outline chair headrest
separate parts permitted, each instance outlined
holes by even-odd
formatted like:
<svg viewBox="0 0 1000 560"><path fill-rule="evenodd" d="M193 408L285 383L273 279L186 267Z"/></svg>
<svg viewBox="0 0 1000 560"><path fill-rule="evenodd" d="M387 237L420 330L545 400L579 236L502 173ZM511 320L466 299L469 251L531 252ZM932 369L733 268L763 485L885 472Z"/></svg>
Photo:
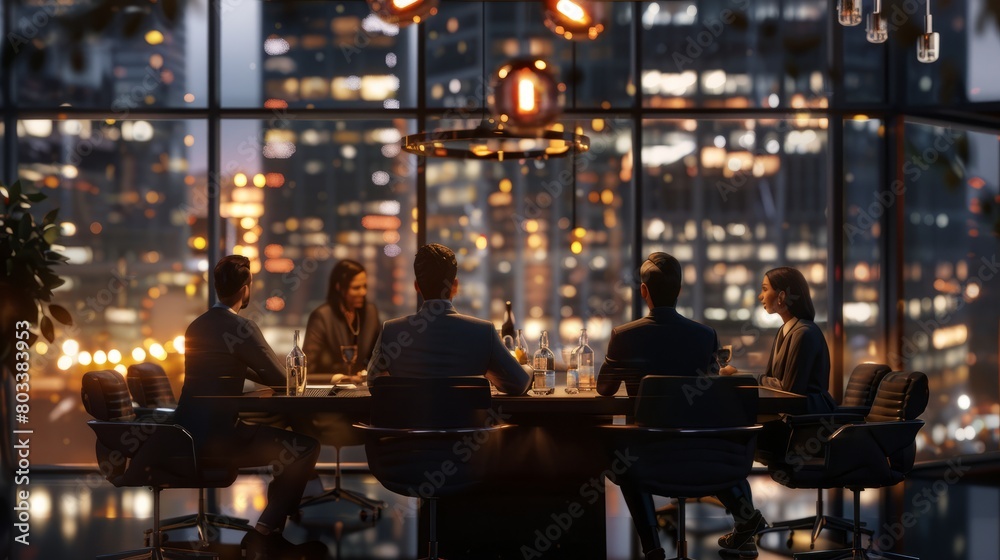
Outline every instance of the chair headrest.
<svg viewBox="0 0 1000 560"><path fill-rule="evenodd" d="M155 407L172 408L176 406L176 399L173 394L168 377L162 367L154 363L144 362L128 366L126 380L133 399L142 407Z"/></svg>
<svg viewBox="0 0 1000 560"><path fill-rule="evenodd" d="M871 422L888 421L913 420L923 413L929 401L929 390L927 376L921 372L908 372L898 371L892 372L885 376L879 385L871 411L867 417L867 421Z"/></svg>
<svg viewBox="0 0 1000 560"><path fill-rule="evenodd" d="M758 395L752 379L726 376L646 376L641 381L637 400L635 417L637 425L655 427L698 428L747 426L755 424L758 405Z"/></svg>
<svg viewBox="0 0 1000 560"><path fill-rule="evenodd" d="M891 372L891 368L886 364L862 363L855 367L849 379L843 401L844 406L871 406L873 402L879 385L886 375Z"/></svg>
<svg viewBox="0 0 1000 560"><path fill-rule="evenodd" d="M492 406L488 381L482 377L456 377L424 378L383 376L373 379L370 388L372 395L371 423L375 426L389 428L439 428L482 427L486 417L485 413Z"/></svg>
<svg viewBox="0 0 1000 560"><path fill-rule="evenodd" d="M124 379L121 374L113 370L100 370L86 373L82 381L81 396L86 410L95 419L103 421L134 421L135 416L128 390Z"/></svg>

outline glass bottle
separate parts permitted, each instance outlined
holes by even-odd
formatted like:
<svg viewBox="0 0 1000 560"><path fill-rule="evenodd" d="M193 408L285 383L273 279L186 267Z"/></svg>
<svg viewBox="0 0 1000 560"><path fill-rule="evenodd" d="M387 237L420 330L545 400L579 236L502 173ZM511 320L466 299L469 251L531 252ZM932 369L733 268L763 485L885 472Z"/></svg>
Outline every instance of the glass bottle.
<svg viewBox="0 0 1000 560"><path fill-rule="evenodd" d="M528 357L529 349L521 329L517 329L515 343L515 357L520 365L524 365L528 364Z"/></svg>
<svg viewBox="0 0 1000 560"><path fill-rule="evenodd" d="M293 348L286 357L286 394L290 396L303 395L305 390L307 373L307 360L305 355L299 347L299 329L294 330Z"/></svg>
<svg viewBox="0 0 1000 560"><path fill-rule="evenodd" d="M572 348L563 350L563 357L566 363L567 372L565 392L568 394L578 394L581 388L579 384L580 379L579 375L577 359L579 347L570 347Z"/></svg>
<svg viewBox="0 0 1000 560"><path fill-rule="evenodd" d="M514 316L512 310L512 301L506 301L505 304L506 308L505 309L504 318L501 329L501 339L506 336L510 336L513 338L515 335L515 329Z"/></svg>
<svg viewBox="0 0 1000 560"><path fill-rule="evenodd" d="M594 353L592 349L588 344L589 342L586 327L581 330L580 345L577 349L577 364L579 380L578 385L580 391L593 391L596 387L594 368Z"/></svg>
<svg viewBox="0 0 1000 560"><path fill-rule="evenodd" d="M548 395L553 393L555 389L555 377L554 364L555 356L548 346L549 344L547 331L542 331L540 338L540 347L534 354L533 363L534 373L533 377L532 392L537 395Z"/></svg>

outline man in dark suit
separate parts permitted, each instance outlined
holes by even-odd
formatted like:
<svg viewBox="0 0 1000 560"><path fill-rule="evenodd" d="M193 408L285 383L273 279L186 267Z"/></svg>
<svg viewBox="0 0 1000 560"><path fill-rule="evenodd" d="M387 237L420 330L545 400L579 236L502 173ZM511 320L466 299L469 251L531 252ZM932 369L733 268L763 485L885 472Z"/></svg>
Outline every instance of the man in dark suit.
<svg viewBox="0 0 1000 560"><path fill-rule="evenodd" d="M247 560L268 560L278 558L322 558L326 556L326 546L316 542L293 546L280 535L287 517L296 511L306 483L314 470L320 448L317 441L307 436L269 426L243 423L232 411L204 404L196 396L237 396L242 394L244 382L247 377L271 386L285 386L284 368L253 321L239 316L238 311L248 306L252 281L249 259L232 254L221 259L214 269L215 287L219 302L192 322L185 333L185 380L176 411L176 421L192 434L199 453L205 460L223 463L229 467L274 466L274 477L268 488L267 505L261 514L254 530L248 532L242 543Z"/></svg>
<svg viewBox="0 0 1000 560"><path fill-rule="evenodd" d="M414 261L415 287L424 300L417 314L386 321L368 366L369 379L383 375L411 377L445 377L483 375L504 394L523 395L531 384L531 370L528 366L521 366L504 346L491 322L460 314L455 309L451 301L458 291L457 262L454 253L448 248L439 244L430 244L419 248Z"/></svg>
<svg viewBox="0 0 1000 560"><path fill-rule="evenodd" d="M718 372L719 366L716 357L719 341L714 329L681 316L675 308L681 286L682 274L680 263L670 254L659 252L650 254L640 269L640 294L651 312L647 316L613 329L605 359L597 380L597 392L607 396L615 394L624 380L629 395L637 394L640 381L646 375L699 376ZM633 519L646 560L666 558L664 550L660 546L654 509L651 495L638 489L625 477L619 477L618 482Z"/></svg>

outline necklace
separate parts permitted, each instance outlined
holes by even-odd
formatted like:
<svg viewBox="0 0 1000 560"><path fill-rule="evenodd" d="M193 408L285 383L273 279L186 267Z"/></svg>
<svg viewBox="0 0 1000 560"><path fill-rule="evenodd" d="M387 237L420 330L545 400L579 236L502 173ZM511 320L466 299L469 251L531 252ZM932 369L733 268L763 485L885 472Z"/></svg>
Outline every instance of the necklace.
<svg viewBox="0 0 1000 560"><path fill-rule="evenodd" d="M360 329L360 319L359 315L356 311L350 314L354 317L347 321L347 326L352 335L356 337L359 335ZM345 311L345 318L349 312Z"/></svg>

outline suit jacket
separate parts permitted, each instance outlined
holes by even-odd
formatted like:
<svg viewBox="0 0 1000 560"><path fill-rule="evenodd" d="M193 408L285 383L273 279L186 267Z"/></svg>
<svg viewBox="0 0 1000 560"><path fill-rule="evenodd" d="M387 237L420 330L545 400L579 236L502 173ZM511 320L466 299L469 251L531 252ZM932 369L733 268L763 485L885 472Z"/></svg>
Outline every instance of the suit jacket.
<svg viewBox="0 0 1000 560"><path fill-rule="evenodd" d="M346 373L346 368L339 347L355 343L354 337L341 315L335 313L329 303L324 303L310 314L308 321L302 349L307 357L309 372L324 373ZM367 302L362 310L359 331L356 342L358 349L356 368L361 367L369 361L376 341L381 331L381 323L377 309L373 303Z"/></svg>
<svg viewBox="0 0 1000 560"><path fill-rule="evenodd" d="M807 408L809 413L831 412L835 407L835 403L828 391L831 364L828 346L822 331L813 321L798 319L785 336L780 347L776 351L777 335L772 343L770 356L765 374L761 380L761 384L772 386L780 384L782 390L807 396ZM773 378L772 382L766 379Z"/></svg>
<svg viewBox="0 0 1000 560"><path fill-rule="evenodd" d="M275 356L255 322L239 316L226 307L214 306L192 322L185 333L185 379L175 416L177 423L188 429L200 444L217 437L224 438L236 427L237 414L208 406L193 398L197 396L237 396L242 394L244 382L247 377L261 383L273 386L284 386L286 378L283 363Z"/></svg>
<svg viewBox="0 0 1000 560"><path fill-rule="evenodd" d="M450 301L441 299L426 300L416 314L386 321L368 366L369 379L382 375L424 378L485 375L502 393L518 395L524 394L530 385L531 377L504 346L492 323L458 313Z"/></svg>
<svg viewBox="0 0 1000 560"><path fill-rule="evenodd" d="M629 395L637 395L639 382L646 375L692 376L718 373L719 367L715 352L720 347L716 331L712 328L681 316L674 307L656 307L651 310L649 315L613 329L609 340L608 349L597 380L597 391L602 395L614 395L624 380Z"/></svg>

